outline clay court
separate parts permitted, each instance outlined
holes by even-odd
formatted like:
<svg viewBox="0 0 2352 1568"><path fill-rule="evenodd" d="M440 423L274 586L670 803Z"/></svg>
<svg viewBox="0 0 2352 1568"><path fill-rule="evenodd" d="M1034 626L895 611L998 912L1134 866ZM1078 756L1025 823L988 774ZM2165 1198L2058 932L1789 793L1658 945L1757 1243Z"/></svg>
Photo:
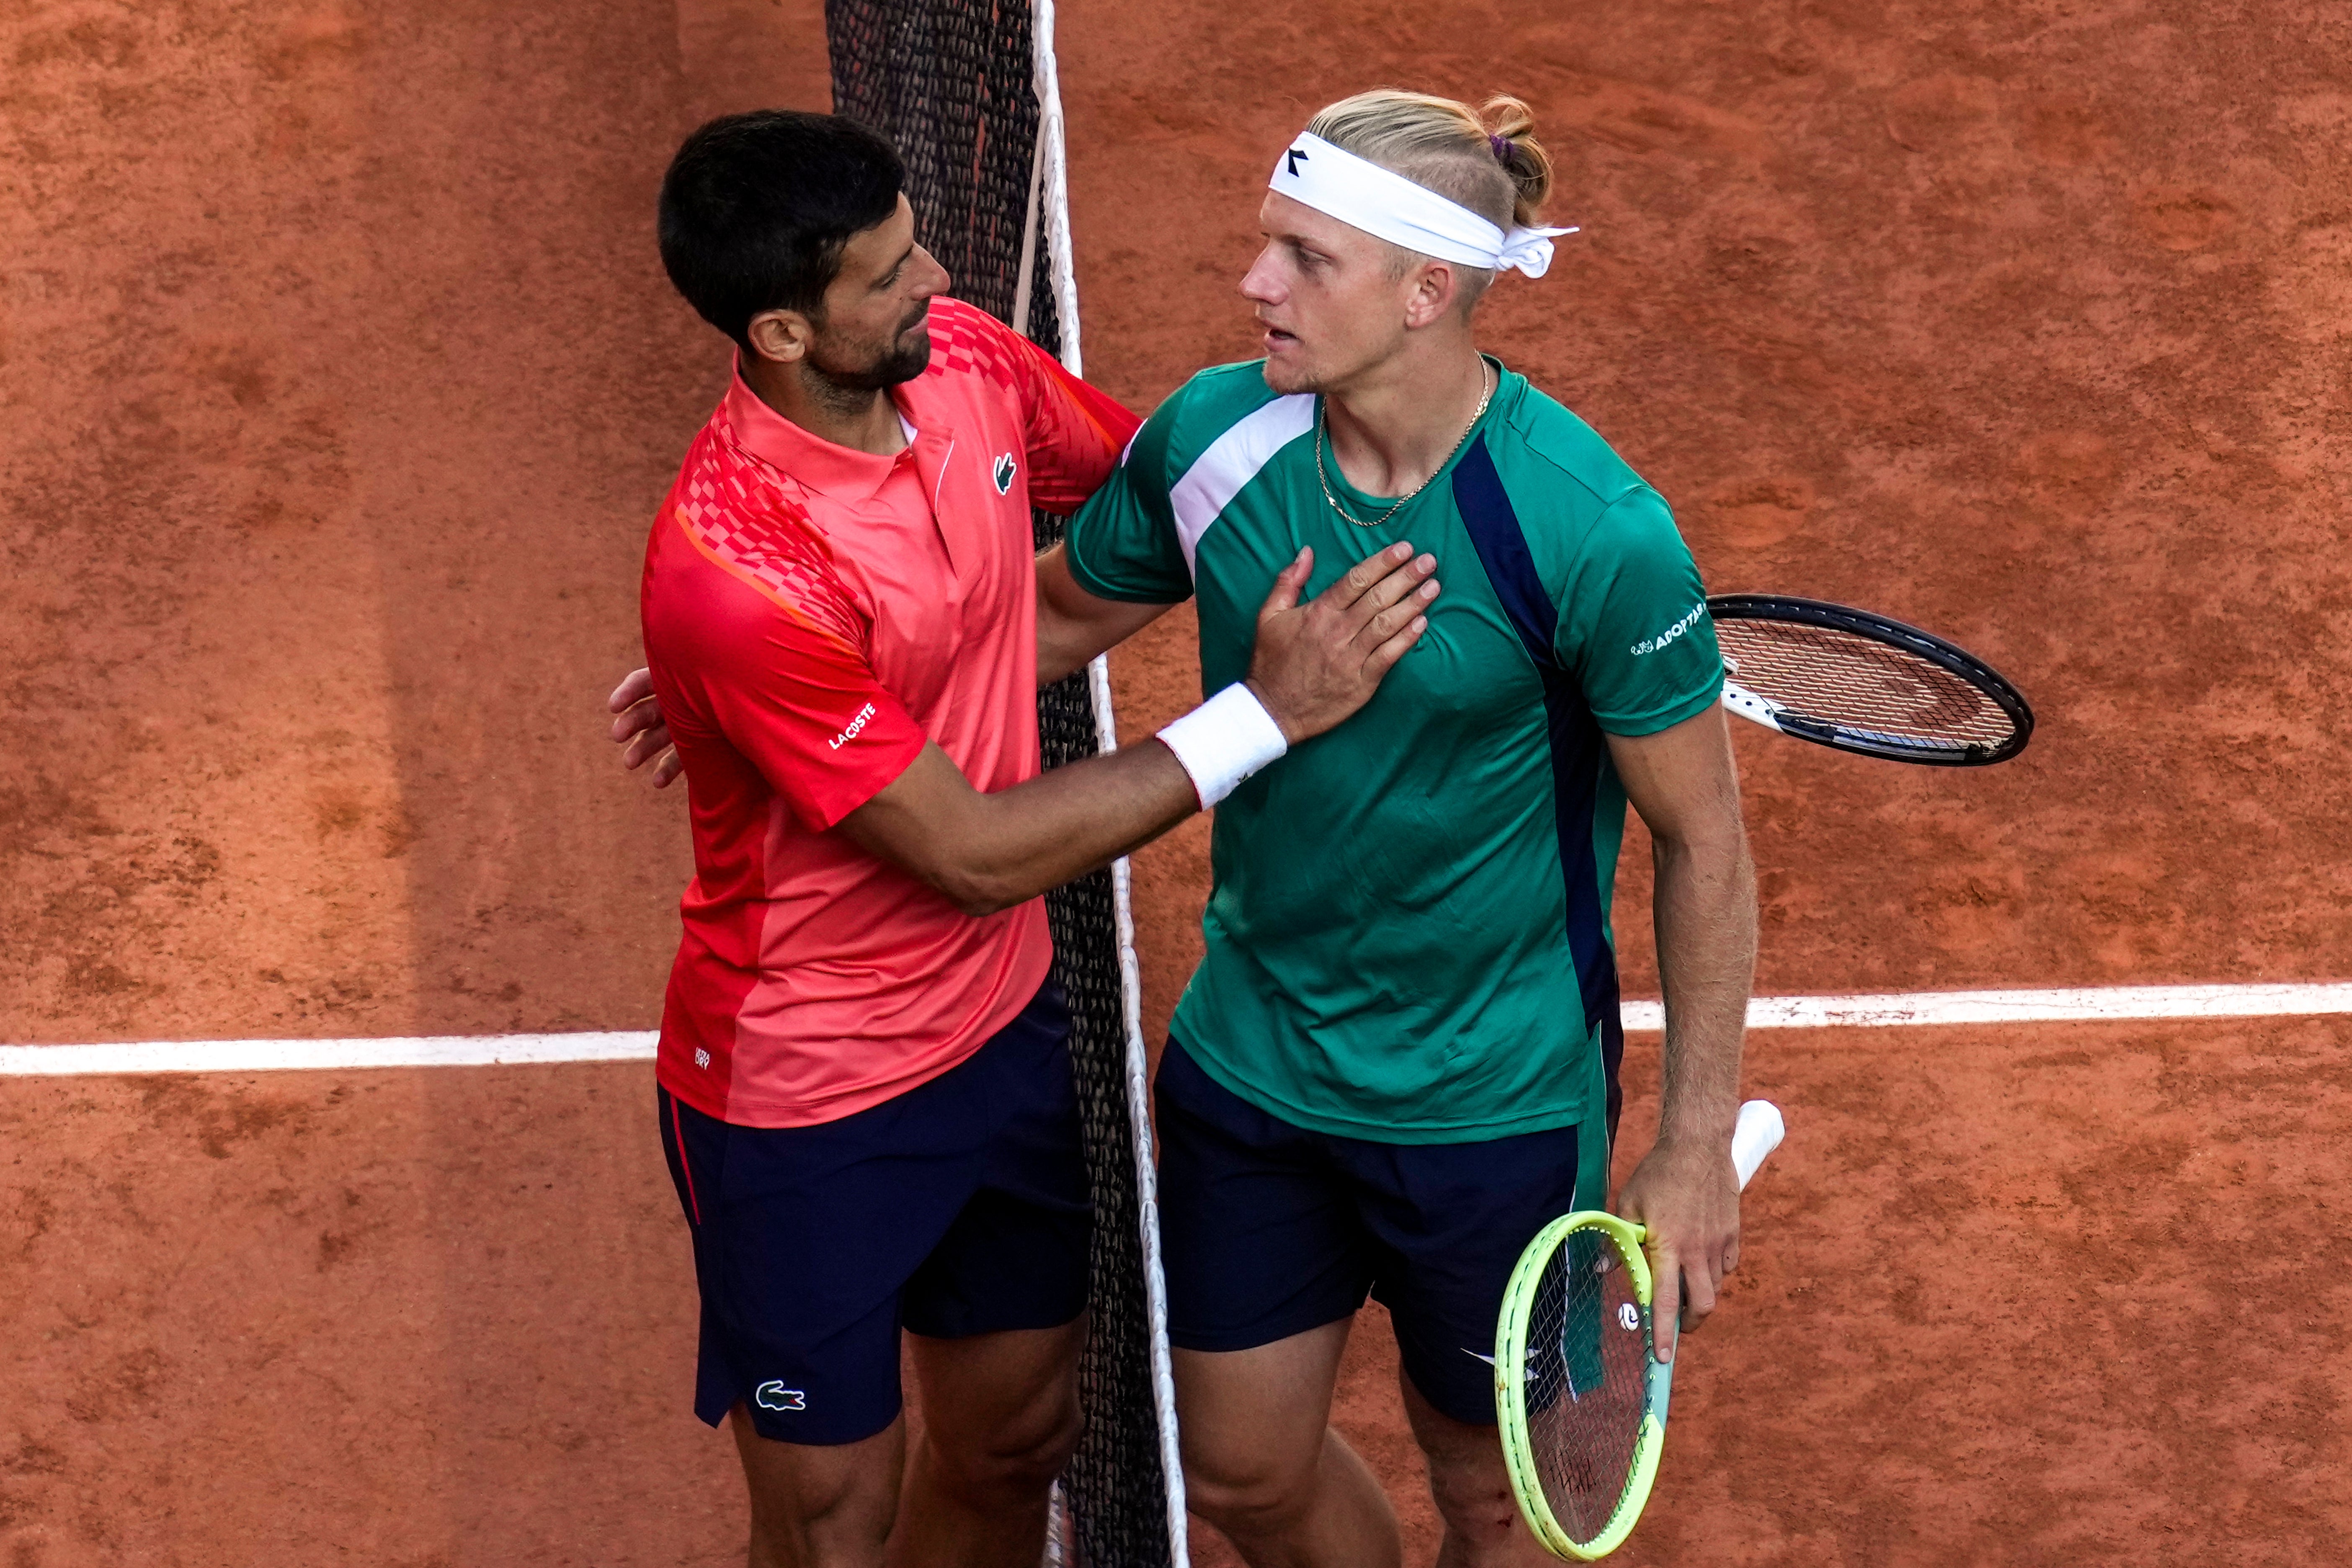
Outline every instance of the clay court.
<svg viewBox="0 0 2352 1568"><path fill-rule="evenodd" d="M1748 817L1763 882L1762 995L2352 977L2352 16L2317 0L2021 0L1226 5L1065 0L1059 40L1088 375L1140 410L1201 365L1255 353L1239 296L1267 159L1318 104L1376 82L1528 97L1567 170L1554 219L1585 226L1542 283L1506 282L1486 306L1486 344L1598 426L1674 503L1712 591L1777 590L1869 606L1944 632L2013 678L2042 718L2026 755L1989 771L1906 770L1741 730ZM652 1027L688 866L684 800L623 775L604 734L603 695L637 661L636 584L646 525L727 372L724 347L667 288L650 240L654 190L679 137L719 111L827 103L821 8L808 0L440 5L58 2L0 15L0 473L9 563L0 592L0 1043L487 1034ZM1680 1372L1665 1466L1628 1564L2314 1563L2352 1541L2352 1017L1756 1032L1747 1086L1787 1109L1790 1138L1748 1196L1744 1268ZM6 1565L675 1565L740 1562L743 1486L729 1442L689 1416L695 1285L639 1063L0 1080L0 1544ZM1199 947L1205 820L1137 858L1148 1036L1156 1042ZM1361 1319L1339 1419L1390 1481L1417 1562L1436 1543L1378 1308ZM1122 731L1140 735L1199 700L1187 614L1111 656ZM1638 825L1617 898L1629 996L1655 996ZM1654 1115L1655 1035L1632 1045L1622 1177ZM1201 1526L1195 1561L1233 1561Z"/></svg>

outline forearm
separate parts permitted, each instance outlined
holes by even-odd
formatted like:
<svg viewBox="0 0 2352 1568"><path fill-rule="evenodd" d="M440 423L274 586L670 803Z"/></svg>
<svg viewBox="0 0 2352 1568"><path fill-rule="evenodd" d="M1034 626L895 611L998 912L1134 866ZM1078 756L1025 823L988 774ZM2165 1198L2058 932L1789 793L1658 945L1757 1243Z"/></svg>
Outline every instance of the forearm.
<svg viewBox="0 0 2352 1568"><path fill-rule="evenodd" d="M1166 745L1149 740L1139 745L1045 773L1037 778L990 795L971 791L957 774L952 786L934 793L919 821L891 822L870 806L844 825L863 846L919 877L971 915L985 915L1024 902L1144 844L1201 809L1193 781ZM876 804L885 813L898 808L887 795Z"/></svg>
<svg viewBox="0 0 2352 1568"><path fill-rule="evenodd" d="M1735 830L1720 837L1689 844L1661 837L1654 845L1655 880L1654 913L1665 1016L1660 1142L1727 1146L1737 1116L1741 1049L1757 946L1756 879L1744 837Z"/></svg>
<svg viewBox="0 0 2352 1568"><path fill-rule="evenodd" d="M961 857L971 889L984 906L1000 910L1024 901L1132 851L1201 810L1194 783L1169 748L1155 740L1051 771L1012 789L982 797L974 838Z"/></svg>

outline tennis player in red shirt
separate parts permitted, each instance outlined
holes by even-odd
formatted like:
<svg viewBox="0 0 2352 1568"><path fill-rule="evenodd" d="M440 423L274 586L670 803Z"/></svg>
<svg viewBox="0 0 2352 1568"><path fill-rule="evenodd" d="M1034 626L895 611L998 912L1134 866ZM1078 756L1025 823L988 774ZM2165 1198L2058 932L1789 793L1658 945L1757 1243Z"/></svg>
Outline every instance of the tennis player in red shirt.
<svg viewBox="0 0 2352 1568"><path fill-rule="evenodd" d="M737 375L687 457L650 533L641 597L651 688L688 780L696 866L663 1017L657 1068L662 1142L692 1237L702 1303L697 1413L731 1423L751 1487L752 1565L902 1563L1034 1565L1042 1552L1047 1495L1078 1434L1076 1384L1090 1223L1063 1008L1040 894L1149 840L1359 708L1425 626L1434 561L1394 545L1303 606L1307 553L1278 576L1260 616L1253 673L1146 743L1041 775L1034 694L1160 612L1097 600L1087 617L1039 616L1030 508L1069 512L1109 476L1138 421L987 314L942 296L950 279L915 239L898 156L873 132L835 117L766 111L713 121L686 141L660 195L661 255L679 292L736 345ZM926 1429L908 1462L899 1384L900 1329L911 1330ZM645 687L616 692L625 733Z"/></svg>

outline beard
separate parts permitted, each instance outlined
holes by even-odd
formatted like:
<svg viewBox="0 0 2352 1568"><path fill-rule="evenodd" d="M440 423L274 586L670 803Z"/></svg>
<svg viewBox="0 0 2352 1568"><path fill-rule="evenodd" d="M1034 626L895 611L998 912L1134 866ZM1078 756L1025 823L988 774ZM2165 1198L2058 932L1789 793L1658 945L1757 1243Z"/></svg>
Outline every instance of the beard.
<svg viewBox="0 0 2352 1568"><path fill-rule="evenodd" d="M812 372L843 392L870 393L914 380L929 366L932 351L928 332L922 332L910 343L895 343L889 350L861 363L833 363L813 353L808 363Z"/></svg>
<svg viewBox="0 0 2352 1568"><path fill-rule="evenodd" d="M1297 364L1280 364L1269 359L1264 363L1262 374L1270 390L1281 395L1322 394L1327 390L1327 378L1318 367Z"/></svg>
<svg viewBox="0 0 2352 1568"><path fill-rule="evenodd" d="M929 366L933 350L928 331L919 330L928 314L928 306L917 312L881 351L836 356L826 349L813 344L807 368L817 377L844 394L867 394L914 380ZM911 340L906 334L914 330Z"/></svg>

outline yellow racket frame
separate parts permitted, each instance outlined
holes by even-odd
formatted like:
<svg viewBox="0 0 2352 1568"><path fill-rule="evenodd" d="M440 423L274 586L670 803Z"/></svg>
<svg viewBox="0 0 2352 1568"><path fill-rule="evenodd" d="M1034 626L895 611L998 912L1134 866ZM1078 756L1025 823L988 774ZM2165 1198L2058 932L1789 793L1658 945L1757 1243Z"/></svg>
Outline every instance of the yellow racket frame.
<svg viewBox="0 0 2352 1568"><path fill-rule="evenodd" d="M1570 1561L1596 1561L1614 1552L1629 1537L1649 1498L1662 1453L1672 1367L1651 1357L1647 1370L1646 1405L1628 1479L1614 1511L1601 1531L1589 1541L1575 1541L1556 1518L1547 1500L1536 1465L1526 1405L1526 1371L1529 1321L1542 1277L1554 1254L1577 1231L1601 1231L1610 1237L1628 1270L1629 1283L1646 1320L1653 1303L1653 1278L1643 1247L1644 1228L1604 1211L1577 1211L1551 1222L1526 1247L1510 1278L1498 1320L1495 1363L1498 1422L1507 1469L1520 1509L1536 1538L1557 1557Z"/></svg>

